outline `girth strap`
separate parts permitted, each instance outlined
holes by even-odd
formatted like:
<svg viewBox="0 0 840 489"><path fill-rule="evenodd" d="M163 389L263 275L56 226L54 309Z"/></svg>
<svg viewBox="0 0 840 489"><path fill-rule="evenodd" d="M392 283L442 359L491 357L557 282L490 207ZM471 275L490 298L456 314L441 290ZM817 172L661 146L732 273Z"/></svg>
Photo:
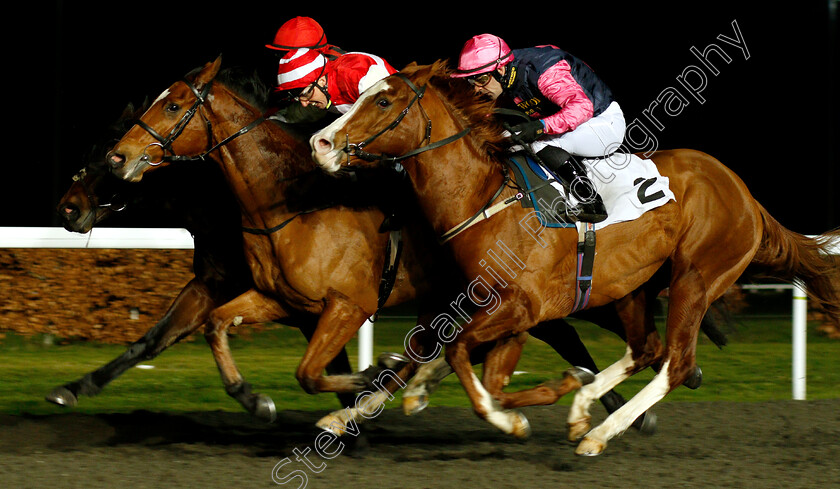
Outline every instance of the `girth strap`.
<svg viewBox="0 0 840 489"><path fill-rule="evenodd" d="M320 207L302 211L290 217L279 224L270 228L252 228L243 226L242 231L247 233L259 235L269 235L282 229L296 218L303 215L334 207L336 204L331 204Z"/></svg>
<svg viewBox="0 0 840 489"><path fill-rule="evenodd" d="M375 321L381 309L387 301L392 291L395 284L403 242L400 230L391 230L385 251L386 257L382 274L380 281L377 311L370 320Z"/></svg>
<svg viewBox="0 0 840 489"><path fill-rule="evenodd" d="M586 307L588 303L592 286L592 280L596 240L596 235L593 223L579 223L578 229L579 233L577 248L577 258L576 289L575 300L572 312L576 312Z"/></svg>

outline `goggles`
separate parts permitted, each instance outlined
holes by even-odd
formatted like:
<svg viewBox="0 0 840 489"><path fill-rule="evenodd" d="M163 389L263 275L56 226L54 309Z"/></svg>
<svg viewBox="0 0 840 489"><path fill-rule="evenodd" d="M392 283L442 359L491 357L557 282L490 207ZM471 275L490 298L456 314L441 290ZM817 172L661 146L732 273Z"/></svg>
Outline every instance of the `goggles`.
<svg viewBox="0 0 840 489"><path fill-rule="evenodd" d="M467 81L472 85L476 87L483 87L487 85L491 81L492 77L492 73L484 73L468 77L467 76Z"/></svg>

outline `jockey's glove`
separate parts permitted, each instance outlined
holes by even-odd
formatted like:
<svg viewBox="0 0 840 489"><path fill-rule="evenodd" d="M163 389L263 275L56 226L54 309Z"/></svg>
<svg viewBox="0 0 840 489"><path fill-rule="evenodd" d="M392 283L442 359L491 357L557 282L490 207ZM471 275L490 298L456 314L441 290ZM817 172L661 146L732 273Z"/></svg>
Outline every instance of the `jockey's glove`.
<svg viewBox="0 0 840 489"><path fill-rule="evenodd" d="M514 135L513 139L523 143L531 143L544 133L545 126L541 120L536 120L515 125L511 129L511 131Z"/></svg>

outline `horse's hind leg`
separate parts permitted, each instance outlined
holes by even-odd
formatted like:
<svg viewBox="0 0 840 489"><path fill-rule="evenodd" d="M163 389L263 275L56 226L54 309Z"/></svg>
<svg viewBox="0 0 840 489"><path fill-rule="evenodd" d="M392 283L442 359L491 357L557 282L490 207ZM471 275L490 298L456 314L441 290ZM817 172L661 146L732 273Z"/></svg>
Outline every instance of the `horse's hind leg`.
<svg viewBox="0 0 840 489"><path fill-rule="evenodd" d="M232 357L229 346L227 332L230 326L236 326L242 323L251 324L275 320L288 316L287 312L274 300L252 289L212 311L205 332L205 337L211 349L227 393L238 401L252 414L259 418L269 421L275 420L276 412L274 403L268 396L251 392L251 385L245 382Z"/></svg>
<svg viewBox="0 0 840 489"><path fill-rule="evenodd" d="M600 371L573 326L563 319L558 319L541 323L529 330L529 334L551 346L561 357L574 367L581 367L596 375ZM625 327L612 304L590 310L585 313L584 319L612 332L626 340ZM598 398L609 414L615 411L627 401L615 390L610 390ZM645 434L651 434L655 431L656 417L653 413L645 413L633 422L633 427ZM569 375L575 375L581 380L585 380L586 376L581 372L567 371Z"/></svg>
<svg viewBox="0 0 840 489"><path fill-rule="evenodd" d="M666 332L667 347L658 373L654 376L653 380L617 411L609 416L602 424L588 432L577 448L576 453L580 455L596 455L601 453L610 439L624 432L638 415L647 410L672 390L680 385L695 372L695 353L700 324L708 307L707 293L704 279L697 269L690 263L674 263L674 276L669 293L669 303Z"/></svg>
<svg viewBox="0 0 840 489"><path fill-rule="evenodd" d="M125 352L107 364L85 375L80 379L55 388L46 396L46 400L63 406L75 406L80 395L94 396L99 393L106 385L126 371L141 362L152 359L173 344L188 336L204 324L215 303L205 283L195 278L185 286L164 315L142 338L131 344Z"/></svg>
<svg viewBox="0 0 840 489"><path fill-rule="evenodd" d="M655 363L662 356L662 345L654 322L651 303L655 298L642 288L615 303L615 309L619 319L625 328L627 347L624 357L597 374L593 382L581 388L575 395L573 403L569 411L568 424L568 436L570 440L578 440L589 430L591 418L589 411L591 404L630 376ZM634 422L646 411L642 411L630 422Z"/></svg>

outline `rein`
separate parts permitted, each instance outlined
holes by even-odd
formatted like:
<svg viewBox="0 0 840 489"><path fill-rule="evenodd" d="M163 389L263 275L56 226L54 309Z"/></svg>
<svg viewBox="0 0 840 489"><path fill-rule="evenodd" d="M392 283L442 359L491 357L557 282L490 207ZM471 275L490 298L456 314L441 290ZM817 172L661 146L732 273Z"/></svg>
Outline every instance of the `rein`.
<svg viewBox="0 0 840 489"><path fill-rule="evenodd" d="M365 161L372 162L390 163L394 165L401 161L431 150L444 146L469 134L471 128L466 128L457 134L435 142L431 143L432 121L420 103L425 93L426 86L418 87L404 75L398 73L394 75L401 79L411 88L415 95L394 121L377 133L362 142L354 144L349 142L349 134L343 151L349 156L354 156ZM375 154L364 151L363 148L381 136L397 127L401 122L416 102L426 120L426 127L424 140L427 144L400 156L388 156L383 153Z"/></svg>
<svg viewBox="0 0 840 489"><path fill-rule="evenodd" d="M198 160L204 161L208 155L255 128L265 122L270 115L264 114L234 133L212 146L212 122L201 113L207 130L208 148L204 153L193 156L183 156L175 155L171 148L172 143L177 139L207 99L213 80L209 81L200 92L190 80L182 79L195 96L196 100L192 106L186 112L165 138L139 118L133 122L145 130L158 141L147 146L141 159L151 166L156 166L165 162L194 161ZM299 212L277 225L270 228L252 228L243 226L242 231L247 233L266 236L282 229L297 217L329 208L334 205L326 205L321 207ZM156 162L152 162L146 150L154 146L160 147L163 152L161 159ZM167 156L167 151L171 153Z"/></svg>
<svg viewBox="0 0 840 489"><path fill-rule="evenodd" d="M426 129L423 141L431 141L432 121L422 106L421 102L427 86L418 87L405 75L398 73L395 76L401 79L411 88L415 95L394 121L378 132L360 143L353 144L349 142L349 134L343 151L348 155L370 162L390 163L396 167L400 161L413 157L424 152L439 148L466 136L472 129L468 127L456 134L435 142L425 145L399 156L389 156L382 153L375 154L364 151L363 148L381 136L397 127L416 102L426 120ZM442 245L470 227L488 218L506 208L518 202L524 197L524 193L520 191L515 195L495 205L491 205L502 192L510 184L510 176L505 173L503 182L494 194L479 211L442 235L438 240Z"/></svg>

